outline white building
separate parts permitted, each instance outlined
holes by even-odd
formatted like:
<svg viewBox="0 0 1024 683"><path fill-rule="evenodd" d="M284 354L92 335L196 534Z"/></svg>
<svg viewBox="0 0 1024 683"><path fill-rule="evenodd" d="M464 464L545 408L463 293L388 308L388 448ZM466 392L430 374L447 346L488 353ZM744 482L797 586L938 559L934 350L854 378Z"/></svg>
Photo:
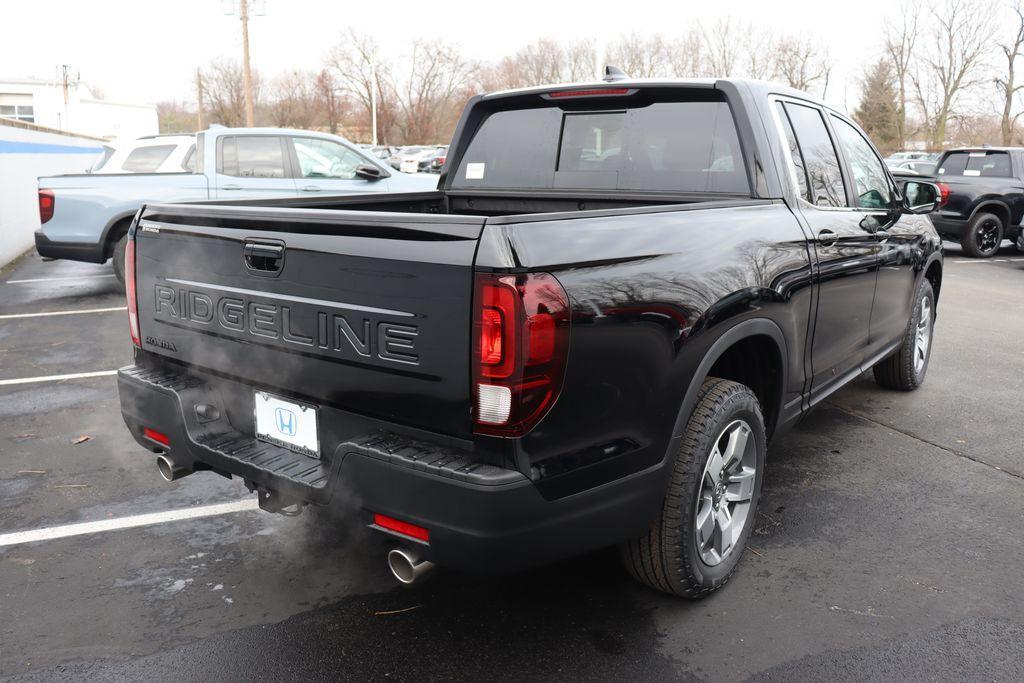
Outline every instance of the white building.
<svg viewBox="0 0 1024 683"><path fill-rule="evenodd" d="M0 117L17 120L60 131L108 139L122 137L131 139L159 132L158 116L155 105L122 103L96 98L85 83L69 83L66 94L62 80L0 79Z"/></svg>

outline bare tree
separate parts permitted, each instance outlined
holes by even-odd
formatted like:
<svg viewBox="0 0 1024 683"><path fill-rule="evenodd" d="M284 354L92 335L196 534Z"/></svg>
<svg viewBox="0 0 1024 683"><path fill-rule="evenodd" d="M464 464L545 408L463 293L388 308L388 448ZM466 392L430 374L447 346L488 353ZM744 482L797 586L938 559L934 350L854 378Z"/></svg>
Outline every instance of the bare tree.
<svg viewBox="0 0 1024 683"><path fill-rule="evenodd" d="M566 49L565 77L570 81L580 81L593 79L596 75L594 69L596 57L594 44L590 41L584 40L572 43Z"/></svg>
<svg viewBox="0 0 1024 683"><path fill-rule="evenodd" d="M267 107L270 122L275 126L305 129L314 127L317 123L318 115L317 99L315 89L315 76L308 72L293 71L284 73L272 80Z"/></svg>
<svg viewBox="0 0 1024 683"><path fill-rule="evenodd" d="M450 46L439 46L432 42L414 41L408 71L400 82L393 82L388 85L396 92L401 114L398 124L405 141L420 144L447 141L452 132L459 109L465 99L466 89L471 81L472 65L463 59L457 50Z"/></svg>
<svg viewBox="0 0 1024 683"><path fill-rule="evenodd" d="M926 122L931 128L931 149L942 149L946 139L947 126L963 92L975 87L985 80L981 69L991 39L992 27L987 6L977 0L944 0L941 4L932 10L929 49L922 54L918 68L912 75L916 99Z"/></svg>
<svg viewBox="0 0 1024 683"><path fill-rule="evenodd" d="M1002 144L1008 146L1012 144L1013 133L1016 123L1022 112L1013 113L1013 108L1019 91L1024 89L1024 85L1016 85L1015 78L1015 63L1024 48L1024 5L1021 0L1015 0L1012 6L1017 18L1016 34L1011 42L1000 44L1000 48L1007 63L1005 76L998 76L993 79L1003 99L1003 108L1001 116L1001 130Z"/></svg>
<svg viewBox="0 0 1024 683"><path fill-rule="evenodd" d="M744 43L746 47L742 70L747 77L764 80L772 79L775 74L775 61L774 57L777 41L770 31L749 24L743 32L745 38Z"/></svg>
<svg viewBox="0 0 1024 683"><path fill-rule="evenodd" d="M215 121L227 126L244 126L246 121L246 110L243 72L241 66L233 60L219 59L210 63L203 69L205 104L210 117ZM258 72L252 72L254 102L261 102L261 79Z"/></svg>
<svg viewBox="0 0 1024 683"><path fill-rule="evenodd" d="M711 76L725 78L736 74L741 56L741 47L743 39L741 25L731 17L717 20L711 28L702 28L702 39L706 69Z"/></svg>
<svg viewBox="0 0 1024 683"><path fill-rule="evenodd" d="M691 27L675 44L672 51L672 70L674 76L691 78L709 75L704 54L704 40L703 35L699 27Z"/></svg>
<svg viewBox="0 0 1024 683"><path fill-rule="evenodd" d="M897 126L897 136L899 149L904 147L908 136L907 123L907 89L910 76L915 44L918 33L918 19L921 7L920 0L900 0L900 21L898 28L895 23L887 24L887 30L884 42L884 46L892 67L898 93Z"/></svg>
<svg viewBox="0 0 1024 683"><path fill-rule="evenodd" d="M673 46L660 35L644 36L634 32L622 35L608 46L606 53L608 63L616 65L632 78L647 78L671 75Z"/></svg>
<svg viewBox="0 0 1024 683"><path fill-rule="evenodd" d="M358 132L357 138L372 139L371 122L371 105L375 93L377 98L377 125L379 137L386 145L396 121L397 105L391 83L391 64L381 56L379 46L372 37L350 30L340 38L338 42L331 50L327 61L340 93L352 99L358 110L354 127Z"/></svg>
<svg viewBox="0 0 1024 683"><path fill-rule="evenodd" d="M338 86L333 75L325 68L317 74L314 84L314 94L320 114L330 133L337 134L344 109L344 104L338 92Z"/></svg>
<svg viewBox="0 0 1024 683"><path fill-rule="evenodd" d="M827 49L808 38L796 36L784 36L775 43L774 69L776 77L786 82L789 86L799 90L808 91L820 85L823 97L827 89L832 67Z"/></svg>

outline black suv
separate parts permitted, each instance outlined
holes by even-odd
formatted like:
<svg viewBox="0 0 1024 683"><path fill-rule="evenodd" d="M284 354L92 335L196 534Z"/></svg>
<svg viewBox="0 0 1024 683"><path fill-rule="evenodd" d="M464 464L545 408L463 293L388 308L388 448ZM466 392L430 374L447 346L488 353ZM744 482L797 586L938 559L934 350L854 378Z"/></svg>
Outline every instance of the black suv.
<svg viewBox="0 0 1024 683"><path fill-rule="evenodd" d="M960 242L965 252L972 257L989 258L997 253L1004 240L1011 240L1024 252L1024 241L1020 224L1024 213L1024 148L983 147L951 150L944 153L937 166L935 172L943 198L941 210L930 217L942 238Z"/></svg>

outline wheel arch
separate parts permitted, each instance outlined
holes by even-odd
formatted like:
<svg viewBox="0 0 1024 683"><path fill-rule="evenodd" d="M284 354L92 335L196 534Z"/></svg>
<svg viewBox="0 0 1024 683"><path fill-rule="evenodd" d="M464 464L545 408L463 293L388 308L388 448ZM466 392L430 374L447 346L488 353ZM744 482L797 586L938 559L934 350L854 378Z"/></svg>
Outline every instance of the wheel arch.
<svg viewBox="0 0 1024 683"><path fill-rule="evenodd" d="M104 261L112 256L114 246L119 239L128 232L134 218L138 210L136 209L128 212L120 213L110 220L104 228L101 238L102 252Z"/></svg>
<svg viewBox="0 0 1024 683"><path fill-rule="evenodd" d="M683 433L696 403L698 393L705 380L713 376L740 382L750 387L761 403L765 421L766 433L770 437L780 422L784 406L785 389L788 384L788 343L779 325L768 318L756 318L743 321L729 328L716 339L705 354L693 375L685 393L673 431L673 444ZM768 353L768 363L756 363L751 360L764 360L763 353Z"/></svg>
<svg viewBox="0 0 1024 683"><path fill-rule="evenodd" d="M1012 222L1010 207L1004 202L997 200L983 200L976 206L972 212L969 220L973 221L979 213L991 213L997 216L1002 221L1004 230L1011 226Z"/></svg>

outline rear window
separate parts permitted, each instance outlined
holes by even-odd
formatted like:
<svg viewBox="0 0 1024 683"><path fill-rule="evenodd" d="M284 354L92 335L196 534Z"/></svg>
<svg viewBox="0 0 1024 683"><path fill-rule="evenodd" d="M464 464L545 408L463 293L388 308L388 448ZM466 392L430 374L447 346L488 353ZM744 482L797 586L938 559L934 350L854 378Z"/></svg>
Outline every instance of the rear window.
<svg viewBox="0 0 1024 683"><path fill-rule="evenodd" d="M617 108L606 103L589 110L564 109L555 106L494 112L482 123L462 159L453 182L453 188L534 189L598 189L644 191L742 193L750 192L735 124L727 102L716 100L657 102L630 108ZM583 107L578 99L571 106Z"/></svg>
<svg viewBox="0 0 1024 683"><path fill-rule="evenodd" d="M228 176L259 178L282 178L286 176L284 151L281 138L276 136L233 136L222 138L221 173Z"/></svg>
<svg viewBox="0 0 1024 683"><path fill-rule="evenodd" d="M122 169L127 172L136 173L149 173L156 172L159 166L170 156L176 145L158 145L137 148L131 152L122 164Z"/></svg>
<svg viewBox="0 0 1024 683"><path fill-rule="evenodd" d="M953 152L946 156L937 171L938 175L954 176L1011 177L1011 169L1009 155L1003 151L980 151L978 152Z"/></svg>

